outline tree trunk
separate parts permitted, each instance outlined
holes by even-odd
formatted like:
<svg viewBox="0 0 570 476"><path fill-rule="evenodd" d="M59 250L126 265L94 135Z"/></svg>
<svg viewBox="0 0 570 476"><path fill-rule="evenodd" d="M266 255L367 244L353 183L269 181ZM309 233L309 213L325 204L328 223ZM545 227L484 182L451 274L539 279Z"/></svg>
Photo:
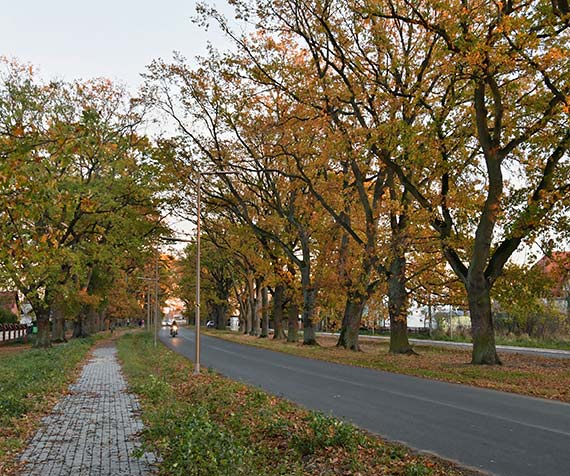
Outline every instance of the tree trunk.
<svg viewBox="0 0 570 476"><path fill-rule="evenodd" d="M100 314L98 310L94 308L93 308L91 312L89 313L88 328L88 334L90 335L95 334L99 331L100 323Z"/></svg>
<svg viewBox="0 0 570 476"><path fill-rule="evenodd" d="M470 273L467 280L466 287L471 319L473 347L472 352L472 364L500 365L501 363L496 351L494 327L491 307L490 288L484 275L476 276Z"/></svg>
<svg viewBox="0 0 570 476"><path fill-rule="evenodd" d="M245 333L248 334L252 335L253 333L253 315L255 310L254 299L251 295L248 295L247 300L246 308L247 308L246 316Z"/></svg>
<svg viewBox="0 0 570 476"><path fill-rule="evenodd" d="M415 354L409 342L407 332L407 322L408 298L407 291L405 287L405 271L406 261L404 256L397 256L392 259L388 281L388 303L390 322L390 343L389 352L400 354Z"/></svg>
<svg viewBox="0 0 570 476"><path fill-rule="evenodd" d="M73 337L76 338L83 338L89 336L88 324L89 320L89 315L91 312L91 306L83 306L74 322Z"/></svg>
<svg viewBox="0 0 570 476"><path fill-rule="evenodd" d="M244 299L234 287L237 302L238 300L239 307L239 333L246 333L246 321L247 307L247 303Z"/></svg>
<svg viewBox="0 0 570 476"><path fill-rule="evenodd" d="M37 321L38 331L34 345L34 347L41 348L47 348L51 347L50 325L49 318L49 311L41 312L35 311Z"/></svg>
<svg viewBox="0 0 570 476"><path fill-rule="evenodd" d="M273 312L274 334L273 338L278 340L282 340L286 338L283 326L284 295L285 288L283 284L278 284L275 288L273 296Z"/></svg>
<svg viewBox="0 0 570 476"><path fill-rule="evenodd" d="M246 326L246 330L245 328L247 334L253 335L254 324L253 323L254 319L255 307L254 284L254 280L252 276L248 273L247 282L247 303Z"/></svg>
<svg viewBox="0 0 570 476"><path fill-rule="evenodd" d="M288 307L288 325L287 342L298 342L298 318L299 310L298 305L291 301Z"/></svg>
<svg viewBox="0 0 570 476"><path fill-rule="evenodd" d="M269 307L268 290L266 286L263 286L261 291L262 303L262 309L261 332L260 337L265 338L269 337Z"/></svg>
<svg viewBox="0 0 570 476"><path fill-rule="evenodd" d="M344 314L340 334L337 343L337 347L343 347L350 350L356 351L360 351L359 340L359 330L363 311L367 298L360 293L354 293L349 291L347 295Z"/></svg>
<svg viewBox="0 0 570 476"><path fill-rule="evenodd" d="M99 312L99 327L98 332L106 330L107 320L108 322L107 316L107 312L106 307Z"/></svg>
<svg viewBox="0 0 570 476"><path fill-rule="evenodd" d="M214 305L216 329L221 330L226 330L227 314L227 303L218 303Z"/></svg>
<svg viewBox="0 0 570 476"><path fill-rule="evenodd" d="M65 333L65 316L62 304L57 298L51 307L52 320L53 318L52 327L52 341L57 343L66 342Z"/></svg>
<svg viewBox="0 0 570 476"><path fill-rule="evenodd" d="M304 266L301 270L302 279L303 303L303 311L302 315L303 329L303 345L318 345L313 321L315 307L316 293L316 289L311 281L310 272L310 266Z"/></svg>
<svg viewBox="0 0 570 476"><path fill-rule="evenodd" d="M255 285L255 297L254 301L253 322L253 327L251 335L258 336L260 335L260 328L262 316L262 301L261 280L256 278Z"/></svg>

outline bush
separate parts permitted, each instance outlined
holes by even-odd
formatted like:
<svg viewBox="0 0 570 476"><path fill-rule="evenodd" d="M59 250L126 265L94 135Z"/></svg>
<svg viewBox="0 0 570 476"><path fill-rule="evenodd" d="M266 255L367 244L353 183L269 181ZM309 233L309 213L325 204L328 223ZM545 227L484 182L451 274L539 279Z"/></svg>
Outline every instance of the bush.
<svg viewBox="0 0 570 476"><path fill-rule="evenodd" d="M169 448L162 453L163 459L162 470L167 474L175 476L253 476L258 473L250 467L250 462L253 457L253 452L213 419L206 409L199 407L190 408L186 415L160 415L160 419L163 423L162 428L155 427L155 431L159 430L163 438L168 438Z"/></svg>
<svg viewBox="0 0 570 476"><path fill-rule="evenodd" d="M336 447L341 447L354 452L363 439L363 435L353 426L342 422L334 418L325 416L321 413L315 412L311 412L306 419L308 425L306 429L300 433L292 435L291 446L303 455L310 455L321 449Z"/></svg>
<svg viewBox="0 0 570 476"><path fill-rule="evenodd" d="M18 318L15 314L8 310L2 307L0 307L0 324L13 324L18 323Z"/></svg>

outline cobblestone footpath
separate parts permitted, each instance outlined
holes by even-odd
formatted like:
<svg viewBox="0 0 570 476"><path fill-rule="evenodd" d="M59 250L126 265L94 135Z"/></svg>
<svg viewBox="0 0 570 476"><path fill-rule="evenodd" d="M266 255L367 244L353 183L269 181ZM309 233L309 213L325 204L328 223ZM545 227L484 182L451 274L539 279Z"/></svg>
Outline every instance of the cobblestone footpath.
<svg viewBox="0 0 570 476"><path fill-rule="evenodd" d="M56 406L51 414L43 419L40 428L21 457L24 464L22 475L27 476L97 476L148 475L153 473L152 468L155 459L152 454L146 453L139 459L132 456L133 452L139 445L135 434L142 429L142 423L137 414L139 407L135 396L126 392L126 383L120 371L120 365L116 357L116 347L101 347L94 350L93 358L84 366L81 376L75 384L70 386L70 394L64 397Z"/></svg>

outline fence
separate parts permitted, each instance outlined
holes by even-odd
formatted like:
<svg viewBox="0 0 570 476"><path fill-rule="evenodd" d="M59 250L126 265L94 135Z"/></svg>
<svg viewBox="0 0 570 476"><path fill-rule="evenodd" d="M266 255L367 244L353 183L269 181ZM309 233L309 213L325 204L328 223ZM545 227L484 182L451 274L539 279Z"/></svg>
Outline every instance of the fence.
<svg viewBox="0 0 570 476"><path fill-rule="evenodd" d="M22 337L26 340L27 332L27 326L23 324L0 324L0 342L6 342L13 341Z"/></svg>

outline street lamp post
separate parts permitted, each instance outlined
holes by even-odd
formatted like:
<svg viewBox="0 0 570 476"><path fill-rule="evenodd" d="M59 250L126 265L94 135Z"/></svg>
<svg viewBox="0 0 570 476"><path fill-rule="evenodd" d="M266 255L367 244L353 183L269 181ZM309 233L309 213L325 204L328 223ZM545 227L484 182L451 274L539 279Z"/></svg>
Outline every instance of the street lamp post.
<svg viewBox="0 0 570 476"><path fill-rule="evenodd" d="M139 277L135 278L141 280L148 281L147 304L147 322L145 326L151 327L151 318L154 317L154 347L157 347L158 321L158 257L158 253L155 264L155 278L145 277ZM151 296L152 294L152 284L154 281L154 292L155 296L154 309L151 308L152 300Z"/></svg>
<svg viewBox="0 0 570 476"><path fill-rule="evenodd" d="M195 362L194 375L198 375L200 372L200 299L201 260L201 245L200 241L201 225L201 183L202 175L230 175L238 172L232 171L220 171L202 172L198 169L197 176L197 202L196 253L196 292L195 315Z"/></svg>
<svg viewBox="0 0 570 476"><path fill-rule="evenodd" d="M200 251L201 242L200 244L201 224L201 173L198 169L197 180L197 221L196 234L197 232L196 241L196 291L195 314L195 363L194 374L197 375L200 373L200 298L200 281L201 275L200 271L201 263Z"/></svg>
<svg viewBox="0 0 570 476"><path fill-rule="evenodd" d="M155 298L154 321L154 347L157 348L158 323L159 315L159 252L157 247L156 253L155 264L155 279L154 283L155 287L154 291L155 293Z"/></svg>

